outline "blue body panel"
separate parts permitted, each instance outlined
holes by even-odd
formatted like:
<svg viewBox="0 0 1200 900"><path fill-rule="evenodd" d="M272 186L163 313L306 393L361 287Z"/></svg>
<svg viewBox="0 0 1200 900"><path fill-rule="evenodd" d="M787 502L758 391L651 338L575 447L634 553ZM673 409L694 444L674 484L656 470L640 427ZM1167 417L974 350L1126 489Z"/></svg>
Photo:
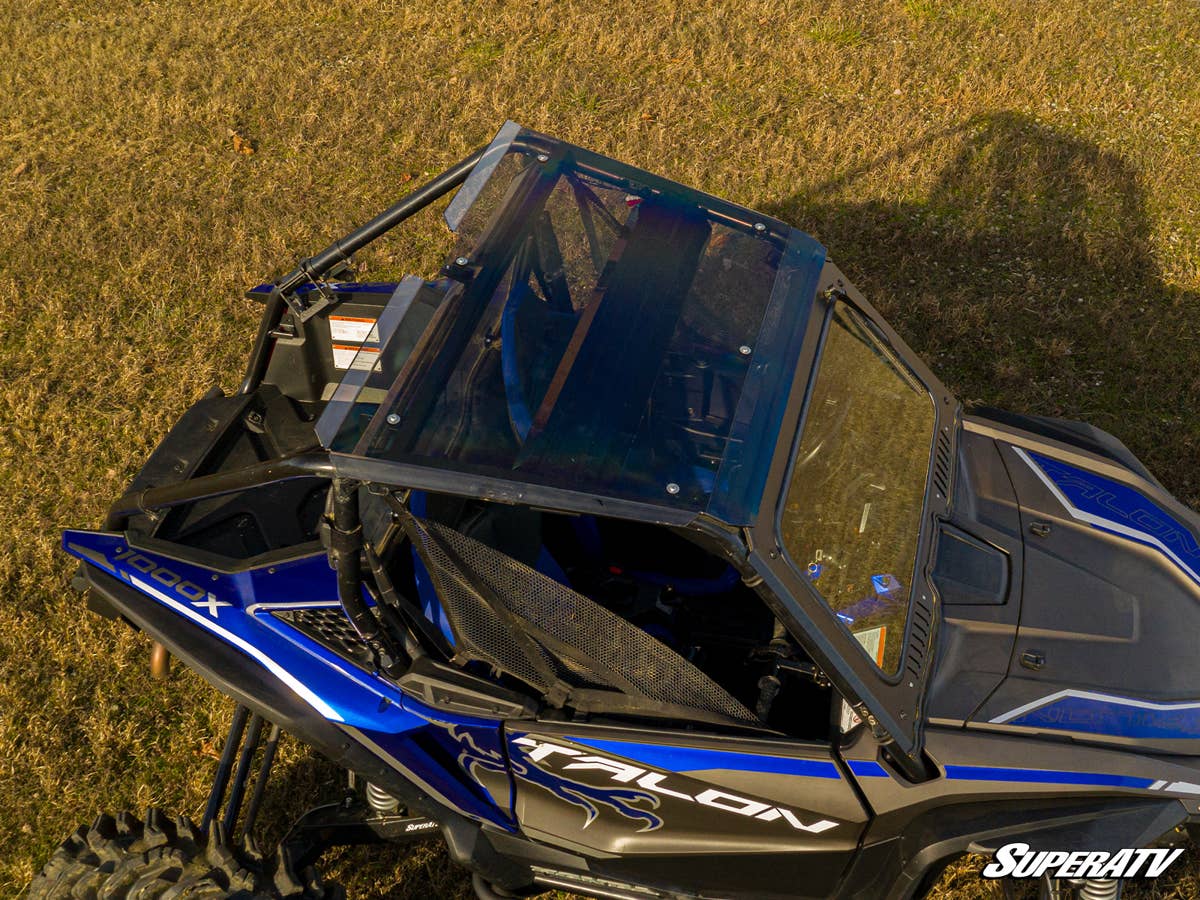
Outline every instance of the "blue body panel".
<svg viewBox="0 0 1200 900"><path fill-rule="evenodd" d="M570 736L573 742L643 763L653 767L681 773L709 770L740 771L835 779L841 778L838 767L831 761L673 745L595 739L586 737Z"/></svg>
<svg viewBox="0 0 1200 900"><path fill-rule="evenodd" d="M1027 457L1034 462L1058 498L1074 517L1102 530L1156 549L1196 584L1200 584L1200 545L1191 530L1146 496L1129 486L1095 473L1035 452L1026 452Z"/></svg>
<svg viewBox="0 0 1200 900"><path fill-rule="evenodd" d="M471 819L519 834L516 782L539 786L559 801L585 811L588 823L604 809L617 812L641 832L656 831L666 824L657 805L663 799L633 785L586 785L524 763L527 754L512 752L526 732L509 728L499 719L452 714L429 707L373 673L342 658L275 615L271 611L338 606L335 577L322 551L237 572L223 572L129 545L122 535L70 530L63 535L65 551L123 581L217 639L236 648L292 690L319 715L343 728L345 733L442 804ZM843 766L828 749L825 758L799 756L811 750L800 743L777 754L757 743L740 750L698 745L684 732L677 744L581 734L565 738L574 744L683 777L711 778L715 772L797 777L791 784L848 784L894 777L876 761L851 760ZM1164 780L1099 772L1026 769L949 764L944 769L946 781L1009 782L1036 785L1094 786L1099 789L1163 790ZM1188 711L1190 723L1200 715L1195 709Z"/></svg>
<svg viewBox="0 0 1200 900"><path fill-rule="evenodd" d="M511 782L504 767L500 721L448 715L428 708L380 678L338 656L270 613L274 610L338 606L336 580L323 552L234 573L224 573L141 549L130 548L122 535L82 531L65 531L62 545L68 553L120 579L241 652L290 688L320 716L366 736L412 773L438 799L470 818L513 831Z"/></svg>
<svg viewBox="0 0 1200 900"><path fill-rule="evenodd" d="M1019 726L1078 731L1137 739L1200 739L1200 702L1154 704L1129 698L1080 692L1063 692L1043 699L1041 705L1015 716L1004 717L1004 724Z"/></svg>
<svg viewBox="0 0 1200 900"><path fill-rule="evenodd" d="M1002 767L946 765L945 770L947 779L992 782L1017 782L1027 784L1055 784L1090 785L1106 787L1150 788L1155 779L1102 773L1009 768Z"/></svg>

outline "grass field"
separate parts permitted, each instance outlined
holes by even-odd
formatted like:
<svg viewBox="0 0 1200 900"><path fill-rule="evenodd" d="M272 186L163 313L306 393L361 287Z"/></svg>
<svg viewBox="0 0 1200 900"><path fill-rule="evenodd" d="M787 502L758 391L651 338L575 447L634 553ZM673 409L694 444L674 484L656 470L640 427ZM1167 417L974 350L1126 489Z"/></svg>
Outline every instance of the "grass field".
<svg viewBox="0 0 1200 900"><path fill-rule="evenodd" d="M258 311L240 292L292 264L488 139L507 117L774 214L810 232L962 399L1089 420L1118 434L1185 503L1200 505L1200 9L1195 1L1033 3L995 0L691 4L677 0L491 4L456 0L361 3L267 0L200 3L0 0L0 733L0 896L17 895L68 830L100 811L155 804L197 814L230 709L205 683L178 668L165 684L147 680L147 639L88 614L67 584L73 567L56 546L63 526L94 526L174 419L212 384L236 387ZM402 862L403 885L393 886L396 861L351 854L331 862L355 898L466 896L467 882L432 849ZM450 241L432 213L360 259L362 277L435 270ZM333 775L292 744L277 772L283 791L265 814L276 831L307 794L337 794ZM1200 896L1200 856L1140 895ZM942 897L989 896L966 864L938 887Z"/></svg>

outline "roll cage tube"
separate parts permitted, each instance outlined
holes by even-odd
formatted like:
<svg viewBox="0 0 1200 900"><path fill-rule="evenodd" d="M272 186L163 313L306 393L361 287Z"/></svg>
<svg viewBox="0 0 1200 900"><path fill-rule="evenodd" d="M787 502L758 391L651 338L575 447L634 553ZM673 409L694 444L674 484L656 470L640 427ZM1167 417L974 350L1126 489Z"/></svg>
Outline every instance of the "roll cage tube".
<svg viewBox="0 0 1200 900"><path fill-rule="evenodd" d="M295 454L272 459L238 469L201 476L176 483L129 492L120 497L109 510L106 527L113 530L123 528L123 520L135 515L150 515L153 519L155 510L168 508L191 502L235 493L271 483L305 477L333 478L335 469L328 453L316 450L307 450Z"/></svg>
<svg viewBox="0 0 1200 900"><path fill-rule="evenodd" d="M291 306L302 316L315 312L318 307L303 308L293 296L298 287L308 282L315 282L335 267L348 261L353 253L370 243L433 202L461 185L488 149L484 145L440 175L418 188L371 220L332 243L316 255L301 261L297 267L277 281L268 298L243 381L239 389L240 394L249 394L259 386L265 374L276 329L287 306Z"/></svg>
<svg viewBox="0 0 1200 900"><path fill-rule="evenodd" d="M156 511L298 478L324 478L331 480L328 523L330 565L338 574L338 598L350 622L375 655L377 666L394 677L401 673L401 661L426 654L426 644L446 660L454 653L431 628L421 628L424 622L418 610L406 609L371 543L364 541L359 500L360 481L337 477L328 453L310 451L265 461L228 472L202 476L178 483L127 493L110 508L105 528L119 531L131 515L154 515ZM361 571L364 556L376 585L374 590L366 583ZM362 600L363 587L377 600L375 612Z"/></svg>

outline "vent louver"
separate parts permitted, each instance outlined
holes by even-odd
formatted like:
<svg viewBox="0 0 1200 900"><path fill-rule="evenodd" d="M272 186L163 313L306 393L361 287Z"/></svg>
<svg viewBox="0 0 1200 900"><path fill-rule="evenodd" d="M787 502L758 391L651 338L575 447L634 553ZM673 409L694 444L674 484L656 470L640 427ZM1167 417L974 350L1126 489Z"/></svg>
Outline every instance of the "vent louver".
<svg viewBox="0 0 1200 900"><path fill-rule="evenodd" d="M943 499L949 500L951 482L952 465L951 444L950 435L948 429L944 428L938 432L933 470L933 479L935 487Z"/></svg>

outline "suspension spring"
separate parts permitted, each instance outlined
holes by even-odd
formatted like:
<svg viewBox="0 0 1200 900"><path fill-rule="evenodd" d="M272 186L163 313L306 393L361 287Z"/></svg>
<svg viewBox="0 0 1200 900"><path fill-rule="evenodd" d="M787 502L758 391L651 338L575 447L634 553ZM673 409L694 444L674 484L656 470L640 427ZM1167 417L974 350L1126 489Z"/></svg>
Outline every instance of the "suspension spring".
<svg viewBox="0 0 1200 900"><path fill-rule="evenodd" d="M371 782L367 782L365 790L366 799L371 808L380 815L388 815L397 812L400 806L399 800Z"/></svg>
<svg viewBox="0 0 1200 900"><path fill-rule="evenodd" d="M1118 900L1121 892L1121 881L1116 879L1090 878L1080 881L1077 891L1078 900Z"/></svg>

